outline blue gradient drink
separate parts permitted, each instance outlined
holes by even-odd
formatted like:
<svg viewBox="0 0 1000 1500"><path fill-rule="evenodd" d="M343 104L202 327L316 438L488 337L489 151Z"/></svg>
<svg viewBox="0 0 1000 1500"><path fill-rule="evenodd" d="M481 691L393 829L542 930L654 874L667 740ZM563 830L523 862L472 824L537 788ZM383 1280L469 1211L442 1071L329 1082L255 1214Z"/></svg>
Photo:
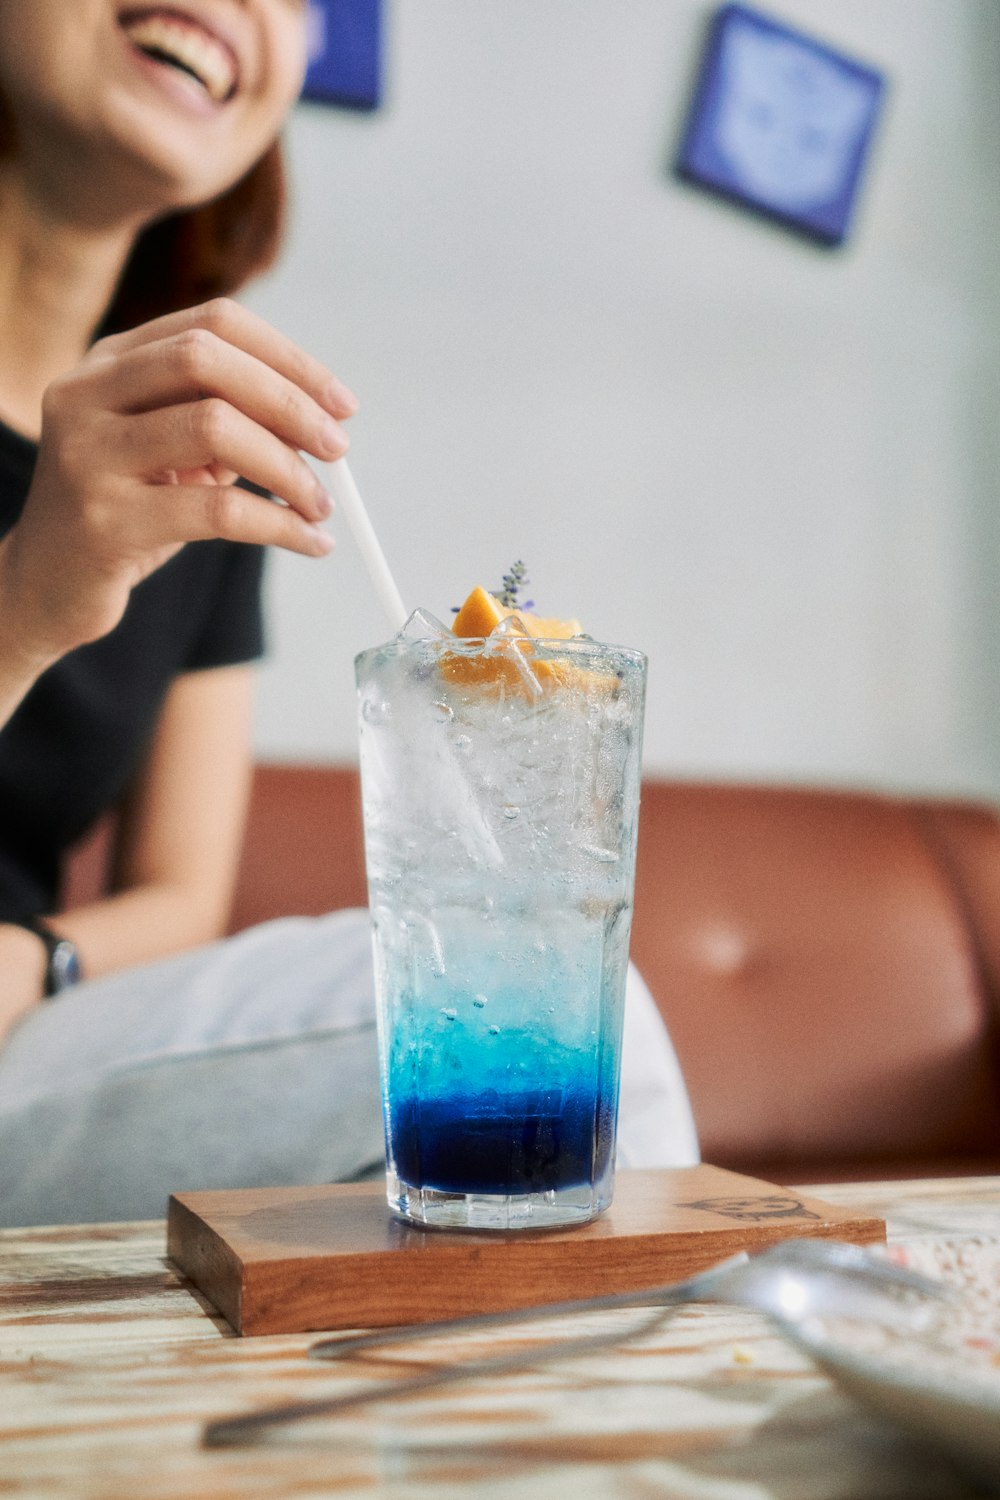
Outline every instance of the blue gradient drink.
<svg viewBox="0 0 1000 1500"><path fill-rule="evenodd" d="M406 634L357 658L366 853L374 937L390 1206L403 1217L428 1225L509 1229L585 1222L607 1208L612 1196L623 1001L632 906L645 662L639 653L589 642L526 640L512 621L484 641Z"/></svg>

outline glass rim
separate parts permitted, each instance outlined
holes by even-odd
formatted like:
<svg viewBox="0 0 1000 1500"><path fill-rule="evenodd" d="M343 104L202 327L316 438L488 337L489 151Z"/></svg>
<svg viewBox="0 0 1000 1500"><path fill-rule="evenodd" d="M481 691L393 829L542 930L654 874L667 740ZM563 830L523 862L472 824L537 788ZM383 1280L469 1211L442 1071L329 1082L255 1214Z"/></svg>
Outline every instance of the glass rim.
<svg viewBox="0 0 1000 1500"><path fill-rule="evenodd" d="M487 657L500 654L512 646L523 649L526 644L531 649L523 653L529 657L536 654L543 660L563 658L588 661L621 662L644 671L648 665L648 656L636 648L601 641L584 634L568 638L493 633L485 637L451 637L447 636L397 637L360 651L354 658L355 669L359 673L369 660L379 659L385 661L411 655L437 656L445 654L467 658Z"/></svg>

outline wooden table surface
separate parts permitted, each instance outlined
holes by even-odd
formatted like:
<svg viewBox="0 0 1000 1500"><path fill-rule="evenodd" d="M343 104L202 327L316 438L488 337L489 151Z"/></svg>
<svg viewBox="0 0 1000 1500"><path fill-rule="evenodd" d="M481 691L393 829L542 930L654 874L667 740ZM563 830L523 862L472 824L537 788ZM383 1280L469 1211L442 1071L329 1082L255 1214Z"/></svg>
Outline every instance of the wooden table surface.
<svg viewBox="0 0 1000 1500"><path fill-rule="evenodd" d="M866 1500L949 1500L974 1494L956 1475L856 1407L754 1314L707 1306L681 1310L653 1337L608 1353L463 1385L274 1433L265 1446L213 1451L200 1446L204 1422L287 1400L311 1398L435 1365L456 1353L445 1341L331 1365L305 1359L311 1334L239 1339L167 1262L162 1222L0 1231L0 1495L79 1500L223 1500L334 1496L451 1500L485 1497L650 1500ZM945 1245L1000 1241L1000 1177L910 1183L814 1186L809 1193L886 1217L891 1241L937 1256ZM626 1329L635 1313L578 1316L463 1344L462 1355L493 1353L520 1340L602 1329L614 1318Z"/></svg>

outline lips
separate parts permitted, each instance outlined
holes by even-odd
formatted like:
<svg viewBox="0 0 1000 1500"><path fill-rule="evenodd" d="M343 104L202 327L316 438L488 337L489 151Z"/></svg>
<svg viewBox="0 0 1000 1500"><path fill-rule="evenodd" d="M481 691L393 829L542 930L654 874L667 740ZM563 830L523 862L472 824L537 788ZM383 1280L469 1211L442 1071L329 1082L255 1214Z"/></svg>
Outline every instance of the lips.
<svg viewBox="0 0 1000 1500"><path fill-rule="evenodd" d="M239 63L233 48L226 40L192 17L169 7L126 11L120 18L120 25L131 44L154 62L174 69L193 80L213 103L223 104L235 94L239 81Z"/></svg>

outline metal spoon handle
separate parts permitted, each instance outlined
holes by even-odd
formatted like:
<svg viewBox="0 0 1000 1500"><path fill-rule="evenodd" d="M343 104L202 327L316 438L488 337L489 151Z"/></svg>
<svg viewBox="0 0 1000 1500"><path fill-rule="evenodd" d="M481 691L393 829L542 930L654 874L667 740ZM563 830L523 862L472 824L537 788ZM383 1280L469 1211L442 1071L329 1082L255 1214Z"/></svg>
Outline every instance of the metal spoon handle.
<svg viewBox="0 0 1000 1500"><path fill-rule="evenodd" d="M672 1304L679 1296L686 1301L686 1283L681 1286L670 1286L563 1302L538 1305L499 1312L473 1314L435 1322L392 1327L356 1334L335 1335L321 1340L309 1348L308 1357L321 1360L334 1360L372 1349L480 1330L498 1330L518 1324L581 1313L620 1310L650 1305L660 1308Z"/></svg>
<svg viewBox="0 0 1000 1500"><path fill-rule="evenodd" d="M284 1404L245 1415L208 1424L203 1432L202 1445L211 1448L227 1447L255 1441L270 1428L288 1423L338 1414L384 1400L404 1398L457 1382L543 1364L553 1359L576 1358L639 1338L653 1331L685 1302L693 1299L684 1296L671 1305L661 1306L634 1328L553 1341L486 1360L451 1363L407 1379L379 1382L363 1389L329 1397Z"/></svg>

